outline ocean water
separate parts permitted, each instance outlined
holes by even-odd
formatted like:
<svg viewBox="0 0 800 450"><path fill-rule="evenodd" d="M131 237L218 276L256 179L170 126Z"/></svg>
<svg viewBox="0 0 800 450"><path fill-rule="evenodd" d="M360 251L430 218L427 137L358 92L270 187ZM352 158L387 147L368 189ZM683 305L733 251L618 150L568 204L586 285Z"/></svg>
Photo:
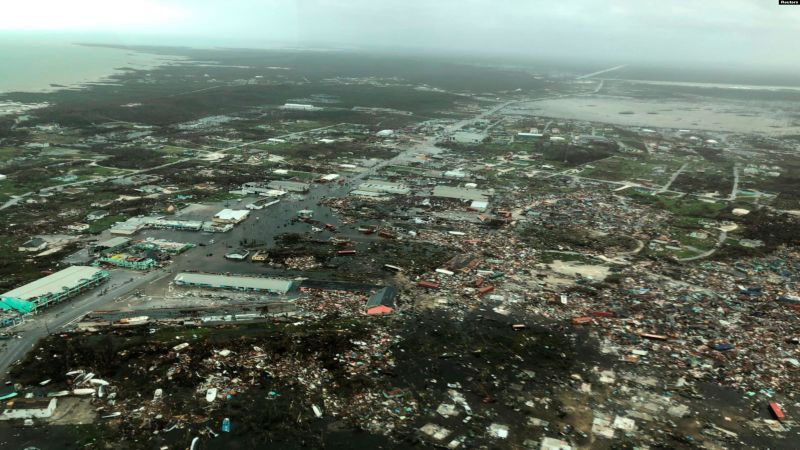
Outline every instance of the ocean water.
<svg viewBox="0 0 800 450"><path fill-rule="evenodd" d="M0 37L0 93L19 91L26 92L38 92L54 90L61 86L75 87L87 82L99 81L117 72L122 68L130 68L147 69L168 62L169 58L121 49L86 46L64 41L52 41L34 40L5 35Z"/></svg>

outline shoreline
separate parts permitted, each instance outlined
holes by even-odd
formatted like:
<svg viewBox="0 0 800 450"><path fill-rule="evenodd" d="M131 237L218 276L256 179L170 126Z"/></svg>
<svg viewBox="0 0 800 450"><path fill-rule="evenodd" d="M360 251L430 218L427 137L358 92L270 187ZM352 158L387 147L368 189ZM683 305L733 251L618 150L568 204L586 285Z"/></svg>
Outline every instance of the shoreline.
<svg viewBox="0 0 800 450"><path fill-rule="evenodd" d="M7 87L0 84L0 99L7 96L20 93L29 94L48 94L68 90L80 90L87 89L93 84L113 83L117 76L136 70L149 70L186 60L184 56L159 54L127 49L115 49L106 47L109 51L118 53L116 59L122 59L126 61L109 61L108 66L77 75L72 75L69 80L63 77L44 80L40 83L34 83L27 85L17 82ZM78 47L91 48L83 44L77 43L71 43L66 46L72 48ZM53 51L57 50L58 46L53 45Z"/></svg>

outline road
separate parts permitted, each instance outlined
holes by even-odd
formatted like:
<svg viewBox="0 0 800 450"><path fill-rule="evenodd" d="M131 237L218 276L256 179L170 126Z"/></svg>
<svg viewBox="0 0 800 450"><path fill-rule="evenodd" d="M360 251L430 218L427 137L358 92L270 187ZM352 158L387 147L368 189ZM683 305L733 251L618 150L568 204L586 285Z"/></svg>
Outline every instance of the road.
<svg viewBox="0 0 800 450"><path fill-rule="evenodd" d="M624 65L621 65L606 69L595 72L577 77L576 79L578 80L590 78L601 74L617 70L623 68L627 66L627 64L622 64Z"/></svg>
<svg viewBox="0 0 800 450"><path fill-rule="evenodd" d="M726 241L728 233L724 230L721 230L718 237L718 241L714 248L699 254L691 257L677 259L682 262L687 262L702 259L710 256L716 252L723 244Z"/></svg>
<svg viewBox="0 0 800 450"><path fill-rule="evenodd" d="M111 302L118 297L128 294L168 273L164 270L155 270L146 274L124 270L111 270L109 282L72 300L53 307L40 315L32 316L24 323L15 327L11 331L16 332L20 338L5 341L5 346L0 353L0 380L5 380L10 366L17 360L24 357L26 353L35 347L39 339L52 332L57 332L100 306Z"/></svg>
<svg viewBox="0 0 800 450"><path fill-rule="evenodd" d="M734 165L733 172L734 178L734 182L732 188L731 193L728 198L729 201L735 201L738 193L739 178L739 174L738 165Z"/></svg>
<svg viewBox="0 0 800 450"><path fill-rule="evenodd" d="M227 233L213 235L216 243L203 247L197 247L175 258L170 266L143 274L138 272L115 269L110 271L111 279L102 289L109 288L106 292L97 289L31 318L13 329L21 338L5 341L6 345L0 352L0 379L5 380L10 366L16 361L24 357L37 343L40 338L74 323L86 314L163 278L183 270L211 270L215 264L218 271L242 271L236 269L251 269L260 267L228 261L221 257L230 246L237 246L242 239L256 239L271 244L277 235L287 232L289 226L308 228L306 224L292 224L292 219L296 217L296 210L311 209L315 211L315 218L332 223L340 223L333 212L320 203L325 198L347 195L356 183L375 174L384 167L410 160L421 154L432 154L440 151L435 145L437 137L428 137L411 146L394 157L384 161L362 172L347 178L344 184L333 183L314 185L307 195L284 198L274 207L253 211L247 221ZM466 119L450 126L448 131L455 131L475 121L491 115L516 102L512 101L497 106L470 119ZM267 141L265 140L238 144L219 151L223 152ZM164 167L197 158L188 158L159 166ZM289 137L319 129L287 134L282 137ZM202 255L208 252L217 256L212 260ZM153 235L171 232L163 230L154 230ZM92 182L98 180L86 180L69 185ZM157 168L150 168L135 172L140 173ZM60 185L46 189L54 189L66 186ZM227 269L219 270L222 264Z"/></svg>
<svg viewBox="0 0 800 450"><path fill-rule="evenodd" d="M189 161L201 159L197 157L189 157L166 163L158 166L130 171L124 174L100 177L57 185L44 188L39 191L45 193L69 187L77 186L99 182L103 182L158 170ZM243 147L250 145L255 145L269 141L271 139L283 139L298 136L307 133L331 128L339 126L344 124L340 123L338 124L307 130L290 133L283 135L264 139L257 141L249 142L238 144L218 150L212 151L201 149L190 149L196 151L201 152L205 155L216 153L225 153ZM31 191L13 197L0 206L1 211L17 204L25 198L34 194L37 192Z"/></svg>
<svg viewBox="0 0 800 450"><path fill-rule="evenodd" d="M660 189L658 191L654 191L652 195L660 194L668 191L671 186L681 173L688 167L688 163L684 163L677 171L673 173L673 174L667 183Z"/></svg>

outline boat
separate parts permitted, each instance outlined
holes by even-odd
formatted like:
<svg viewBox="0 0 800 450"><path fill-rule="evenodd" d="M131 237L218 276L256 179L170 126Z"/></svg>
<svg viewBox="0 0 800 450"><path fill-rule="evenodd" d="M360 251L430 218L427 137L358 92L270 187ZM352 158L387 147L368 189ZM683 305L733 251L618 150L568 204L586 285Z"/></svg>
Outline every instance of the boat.
<svg viewBox="0 0 800 450"><path fill-rule="evenodd" d="M206 391L206 395L205 397L206 401L210 403L215 401L216 397L217 397L218 389L216 388L211 388Z"/></svg>
<svg viewBox="0 0 800 450"><path fill-rule="evenodd" d="M70 394L70 391L66 390L62 390L62 391L49 392L46 396L50 398L55 397L61 397L66 396Z"/></svg>
<svg viewBox="0 0 800 450"><path fill-rule="evenodd" d="M83 396L84 395L91 395L95 393L95 390L92 388L77 388L79 389L75 389L72 391L73 395Z"/></svg>

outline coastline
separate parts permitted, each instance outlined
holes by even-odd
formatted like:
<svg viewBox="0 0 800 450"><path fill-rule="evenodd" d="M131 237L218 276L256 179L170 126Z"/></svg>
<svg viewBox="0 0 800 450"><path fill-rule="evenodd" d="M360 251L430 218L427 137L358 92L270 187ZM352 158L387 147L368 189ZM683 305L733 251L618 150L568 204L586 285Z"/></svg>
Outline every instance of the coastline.
<svg viewBox="0 0 800 450"><path fill-rule="evenodd" d="M128 49L101 48L75 43L56 45L39 44L34 46L24 44L15 49L20 54L18 66L24 67L32 76L23 79L18 76L11 79L0 77L0 98L15 93L51 93L64 90L80 90L99 83L113 83L116 76L132 70L150 70L187 59L181 56L174 56L136 51ZM35 57L51 55L55 58L61 57L61 53L71 53L79 55L78 61L64 61L59 63L67 67L81 64L80 59L91 60L91 65L83 64L80 71L54 69ZM38 64L50 70L39 70ZM32 49L33 55L24 54ZM6 43L5 48L14 48ZM11 66L15 63L12 55ZM33 66L26 64L33 61Z"/></svg>

